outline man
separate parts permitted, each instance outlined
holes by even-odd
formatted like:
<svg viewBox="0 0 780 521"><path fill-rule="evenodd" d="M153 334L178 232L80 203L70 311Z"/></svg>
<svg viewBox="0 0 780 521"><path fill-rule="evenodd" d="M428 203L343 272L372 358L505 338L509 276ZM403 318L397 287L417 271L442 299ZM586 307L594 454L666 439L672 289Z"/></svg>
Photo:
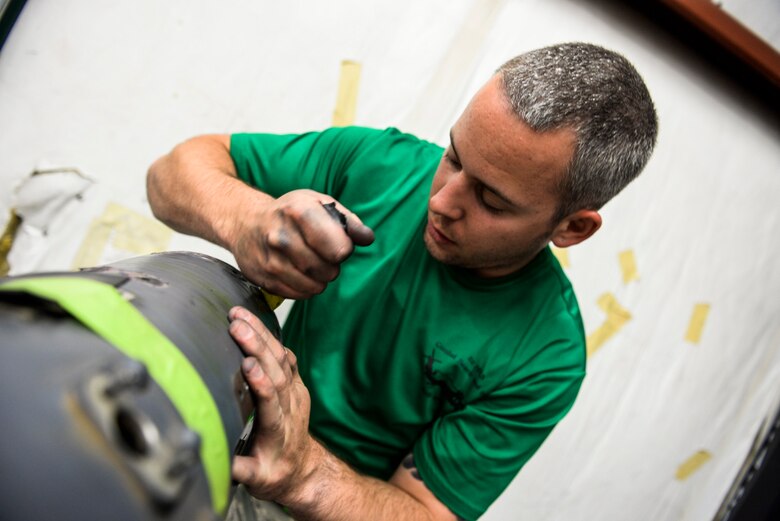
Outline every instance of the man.
<svg viewBox="0 0 780 521"><path fill-rule="evenodd" d="M235 459L233 474L254 496L284 504L295 519L475 519L498 496L572 405L585 372L584 332L572 288L547 246L569 247L590 237L602 225L598 209L642 171L656 140L656 115L647 89L631 64L613 52L589 44L563 44L526 53L504 64L474 97L452 129L447 150L397 131L345 128L293 136L252 135L204 136L185 142L151 166L148 179L149 200L156 215L179 231L198 235L230 249L245 275L272 293L297 300L284 329L286 350L244 308L230 311L230 333L247 354L242 370L257 400L255 440L250 455ZM346 216L346 229L323 207L331 203Z"/></svg>

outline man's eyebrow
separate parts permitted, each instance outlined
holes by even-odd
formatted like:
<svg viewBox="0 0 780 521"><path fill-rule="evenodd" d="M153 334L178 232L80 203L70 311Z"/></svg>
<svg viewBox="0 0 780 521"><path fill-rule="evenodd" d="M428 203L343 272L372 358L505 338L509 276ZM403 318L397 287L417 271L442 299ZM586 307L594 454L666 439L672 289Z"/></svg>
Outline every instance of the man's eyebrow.
<svg viewBox="0 0 780 521"><path fill-rule="evenodd" d="M507 204L512 207L519 208L523 207L513 201L499 190L485 183L481 180L477 181L482 185L484 189L492 193ZM455 146L452 130L451 129L449 133L450 141L450 146L455 156L459 159L460 157Z"/></svg>

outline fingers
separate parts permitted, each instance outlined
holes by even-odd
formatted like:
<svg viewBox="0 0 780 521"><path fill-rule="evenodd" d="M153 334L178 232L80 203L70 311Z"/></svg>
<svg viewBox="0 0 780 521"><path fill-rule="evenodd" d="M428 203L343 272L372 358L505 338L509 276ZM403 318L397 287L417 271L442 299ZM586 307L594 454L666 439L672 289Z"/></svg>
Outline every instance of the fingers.
<svg viewBox="0 0 780 521"><path fill-rule="evenodd" d="M278 198L275 209L263 219L262 225L256 229L258 235L245 242L237 259L241 268L250 278L270 292L289 298L308 298L324 291L328 283L336 278L340 272L339 264L352 252L352 241L344 232L340 225L333 220L320 202L323 195L308 191L297 191Z"/></svg>
<svg viewBox="0 0 780 521"><path fill-rule="evenodd" d="M339 272L338 263L331 263L322 257L319 252L310 245L304 231L299 229L301 225L280 211L276 215L281 224L269 232L266 238L266 245L277 254L275 260L282 264L274 268L280 271L284 268L291 269L298 278L311 280L316 283L326 283L335 279Z"/></svg>
<svg viewBox="0 0 780 521"><path fill-rule="evenodd" d="M263 270L253 263L246 264L246 262L237 260L239 268L248 279L273 295L296 300L306 299L323 292L327 285L323 282L316 281L301 274L291 265L287 268L277 268L281 271L275 272L273 268L269 271Z"/></svg>
<svg viewBox="0 0 780 521"><path fill-rule="evenodd" d="M232 469L231 468L232 479L240 483L252 484L258 481L259 477L257 474L259 470L258 462L253 458L245 456L235 456L233 460Z"/></svg>
<svg viewBox="0 0 780 521"><path fill-rule="evenodd" d="M290 397L289 386L291 378L285 377L280 367L275 363L269 364L270 356L266 350L264 359L255 358L250 356L244 359L241 367L246 381L255 396L257 404L255 416L255 421L259 430L267 434L273 434L279 432L283 427L284 416L290 411Z"/></svg>
<svg viewBox="0 0 780 521"><path fill-rule="evenodd" d="M260 426L265 430L274 430L279 428L282 412L290 410L290 387L293 381L293 369L287 358L287 351L264 326L260 320L243 308L235 308L230 311L231 323L229 329L231 335L247 356L242 365L242 371L249 386L259 403L258 410Z"/></svg>
<svg viewBox="0 0 780 521"><path fill-rule="evenodd" d="M255 216L254 224L243 227L243 232L237 241L234 253L240 269L251 280L271 293L287 298L304 299L323 292L329 283L339 276L341 263L352 253L355 245L367 245L374 241L373 231L362 223L358 217L327 195L309 190L297 190L281 196ZM325 205L335 204L336 209L346 217L346 233L342 223L329 212Z"/></svg>
<svg viewBox="0 0 780 521"><path fill-rule="evenodd" d="M284 284L303 293L307 293L311 295L320 293L324 290L328 283L335 279L340 273L340 268L338 264L328 264L319 259L315 262L300 261L300 254L296 254L296 257L288 257L280 255L266 265L266 269L271 277L269 283L275 283Z"/></svg>
<svg viewBox="0 0 780 521"><path fill-rule="evenodd" d="M321 289L314 291L301 290L299 286L291 286L276 279L268 279L270 282L263 282L264 279L260 277L253 277L242 268L242 272L251 280L267 291L271 294L281 297L284 299L303 300L321 293L324 289L325 285L323 284Z"/></svg>
<svg viewBox="0 0 780 521"><path fill-rule="evenodd" d="M248 386L254 395L256 404L251 445L245 456L235 456L231 472L233 479L246 485L253 495L274 499L289 490L292 484L299 483L298 475L303 464L310 460L311 440L307 430L310 412L310 397L298 374L296 357L274 337L259 318L238 305L228 312L230 321L229 332L247 356L241 364L241 369Z"/></svg>
<svg viewBox="0 0 780 521"><path fill-rule="evenodd" d="M335 220L322 205L322 201L316 200L314 205L308 206L297 215L296 222L306 243L325 263L333 265L343 262L352 252L354 248L352 240L344 231L340 223Z"/></svg>
<svg viewBox="0 0 780 521"><path fill-rule="evenodd" d="M269 349L280 364L286 359L286 350L282 344L278 341L259 318L245 308L240 306L236 306L228 311L228 317L231 321L241 320L247 323L257 335L260 343ZM256 352L247 353L248 355L257 356Z"/></svg>

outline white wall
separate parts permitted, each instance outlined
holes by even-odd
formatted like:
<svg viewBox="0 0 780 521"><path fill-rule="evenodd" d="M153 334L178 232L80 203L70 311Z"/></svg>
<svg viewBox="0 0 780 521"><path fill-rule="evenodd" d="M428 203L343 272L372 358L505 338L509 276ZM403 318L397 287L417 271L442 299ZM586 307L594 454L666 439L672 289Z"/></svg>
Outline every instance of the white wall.
<svg viewBox="0 0 780 521"><path fill-rule="evenodd" d="M760 107L655 29L618 8L571 0L302 1L273 3L245 0L219 3L200 0L114 2L29 0L0 55L0 217L15 201L12 188L39 164L77 167L95 180L88 209L60 215L67 243L79 243L107 201L115 201L141 215L150 216L143 188L147 165L178 142L197 133L256 130L288 132L322 128L330 123L336 97L340 61L351 58L363 63L356 124L399 127L440 143L469 97L499 63L520 51L563 40L587 40L620 50L639 67L656 101L662 127L657 151L643 176L604 209L605 226L592 240L569 251L569 272L578 293L589 335L601 328L607 316L596 301L607 292L632 316L590 358L588 379L573 410L484 519L601 520L710 519L738 470L756 430L778 396L780 377L780 304L779 233L780 153L778 125ZM32 268L65 269L72 265L74 248L59 246ZM696 303L710 305L699 342L684 340ZM230 256L205 242L176 235L167 247ZM619 253L632 251L639 279L624 282ZM684 480L674 477L682 464L700 452L702 464Z"/></svg>
<svg viewBox="0 0 780 521"><path fill-rule="evenodd" d="M776 49L780 49L780 3L776 0L724 0L716 3L734 18Z"/></svg>

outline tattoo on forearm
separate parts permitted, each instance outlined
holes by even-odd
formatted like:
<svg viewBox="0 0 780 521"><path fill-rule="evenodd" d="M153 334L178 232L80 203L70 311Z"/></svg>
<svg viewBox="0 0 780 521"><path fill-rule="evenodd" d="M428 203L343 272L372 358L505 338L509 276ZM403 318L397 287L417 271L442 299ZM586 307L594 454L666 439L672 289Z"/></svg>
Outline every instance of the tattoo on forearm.
<svg viewBox="0 0 780 521"><path fill-rule="evenodd" d="M411 453L405 457L402 462L402 466L410 471L411 475L417 480L422 481L422 479L417 469L413 454ZM467 521L464 518L457 516L457 521Z"/></svg>
<svg viewBox="0 0 780 521"><path fill-rule="evenodd" d="M416 467L413 454L408 454L410 455L406 456L402 462L403 467L410 470L412 476L417 480L422 481L422 479Z"/></svg>

